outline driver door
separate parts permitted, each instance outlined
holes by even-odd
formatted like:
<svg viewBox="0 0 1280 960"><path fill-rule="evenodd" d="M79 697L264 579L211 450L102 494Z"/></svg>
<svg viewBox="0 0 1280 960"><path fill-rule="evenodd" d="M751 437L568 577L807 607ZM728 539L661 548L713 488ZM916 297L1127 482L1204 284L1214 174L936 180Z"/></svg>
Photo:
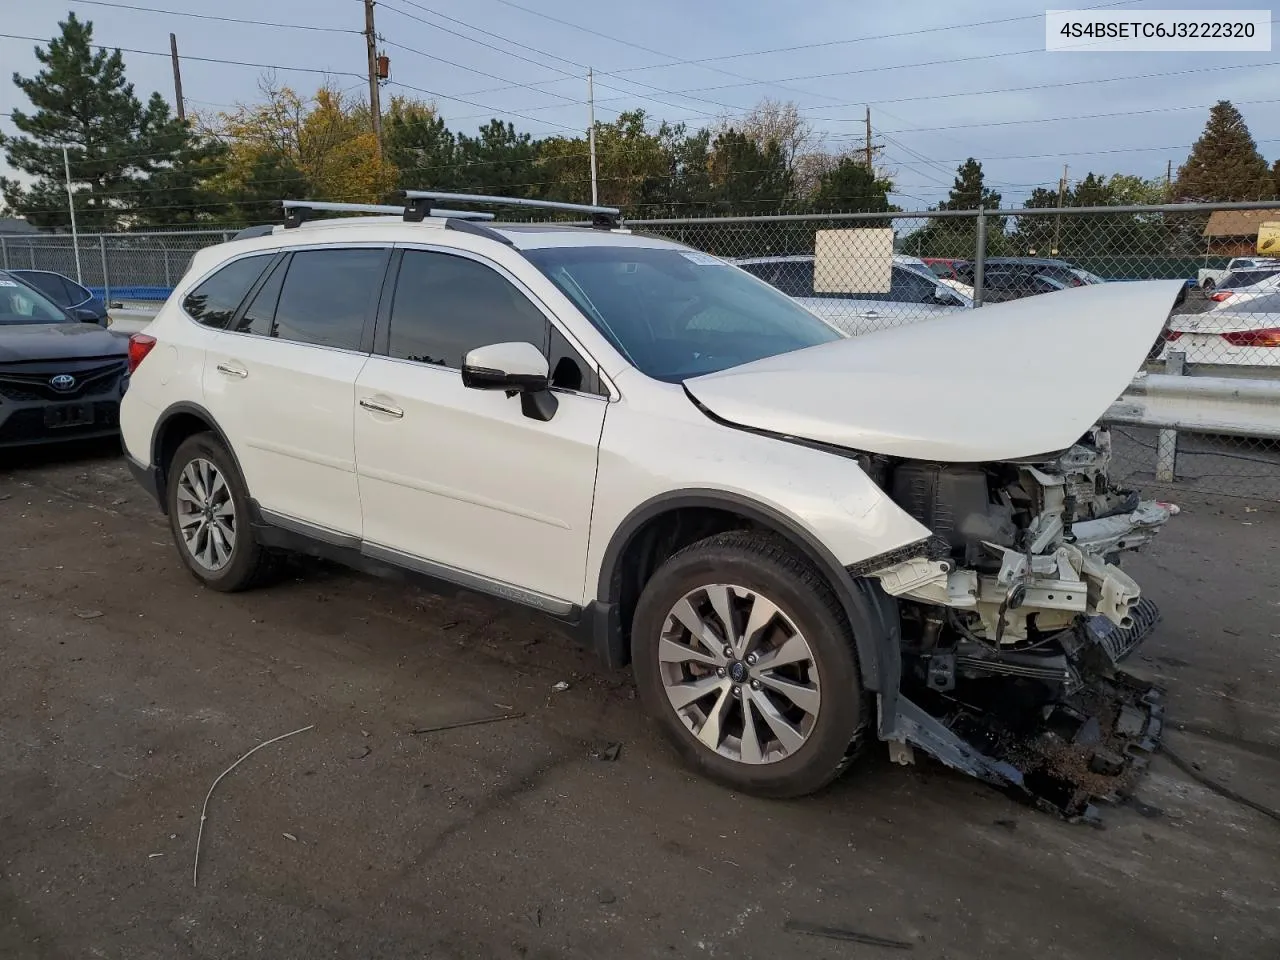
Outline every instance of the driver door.
<svg viewBox="0 0 1280 960"><path fill-rule="evenodd" d="M491 263L459 252L403 249L392 268L393 293L380 320L375 351L356 380L355 438L357 473L364 523L365 553L559 612L581 602L599 442L608 403L595 373L523 287ZM559 406L546 422L523 415L520 397L464 387L460 372L464 354L478 346L515 341L531 342L547 355Z"/></svg>

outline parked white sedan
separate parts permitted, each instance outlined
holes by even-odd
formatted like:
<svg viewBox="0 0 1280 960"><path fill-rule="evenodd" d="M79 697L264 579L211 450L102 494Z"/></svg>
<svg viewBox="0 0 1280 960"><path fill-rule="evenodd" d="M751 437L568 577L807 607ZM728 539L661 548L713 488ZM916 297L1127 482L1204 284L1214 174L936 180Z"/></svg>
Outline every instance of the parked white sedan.
<svg viewBox="0 0 1280 960"><path fill-rule="evenodd" d="M972 308L973 299L960 289L943 283L930 273L917 270L904 258L893 257L889 290L880 292L824 293L814 291L814 255L796 255L737 259L730 262L780 290L841 331L850 336L929 319Z"/></svg>
<svg viewBox="0 0 1280 960"><path fill-rule="evenodd" d="M1229 300L1218 308L1197 314L1173 314L1164 335L1165 346L1160 355L1163 360L1170 351L1183 351L1187 363L1262 366L1280 366L1280 292L1272 292L1233 304Z"/></svg>

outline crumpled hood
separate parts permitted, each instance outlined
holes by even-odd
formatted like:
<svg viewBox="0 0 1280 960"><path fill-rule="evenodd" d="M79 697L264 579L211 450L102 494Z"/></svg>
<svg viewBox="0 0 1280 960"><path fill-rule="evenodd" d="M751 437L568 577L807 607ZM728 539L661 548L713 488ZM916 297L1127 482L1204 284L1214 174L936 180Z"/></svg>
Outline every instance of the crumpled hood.
<svg viewBox="0 0 1280 960"><path fill-rule="evenodd" d="M127 355L127 341L94 324L66 322L66 323L0 324L0 363L20 361L123 357Z"/></svg>
<svg viewBox="0 0 1280 960"><path fill-rule="evenodd" d="M713 415L732 424L863 451L920 460L978 462L1026 457L1063 449L1075 443L1122 394L1159 335L1182 285L1180 281L1147 281L1090 285L989 306L866 334L757 361L685 381L686 391Z"/></svg>

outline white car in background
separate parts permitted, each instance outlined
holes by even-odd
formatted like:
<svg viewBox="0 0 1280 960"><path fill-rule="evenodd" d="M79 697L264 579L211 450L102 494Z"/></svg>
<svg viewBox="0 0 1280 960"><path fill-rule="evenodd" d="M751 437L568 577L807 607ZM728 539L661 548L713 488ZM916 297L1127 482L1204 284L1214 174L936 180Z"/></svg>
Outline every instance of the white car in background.
<svg viewBox="0 0 1280 960"><path fill-rule="evenodd" d="M1248 257L1238 257L1229 261L1225 269L1202 269L1198 271L1197 282L1201 288L1208 290L1226 285L1222 282L1229 275L1237 272L1264 269L1270 269L1280 271L1280 260L1270 258Z"/></svg>
<svg viewBox="0 0 1280 960"><path fill-rule="evenodd" d="M1280 367L1280 290L1271 293L1256 295L1235 303L1228 301L1218 308L1197 314L1173 314L1164 333L1165 345L1159 357L1164 360L1171 351L1183 351L1187 363Z"/></svg>
<svg viewBox="0 0 1280 960"><path fill-rule="evenodd" d="M1233 272L1224 277L1216 291L1207 297L1215 304L1210 310L1234 308L1241 304L1257 297L1280 291L1280 262L1274 268L1264 266L1253 269Z"/></svg>
<svg viewBox="0 0 1280 960"><path fill-rule="evenodd" d="M807 309L849 336L934 318L973 308L971 289L960 283L947 284L939 280L921 260L900 256L893 257L889 290L879 292L814 292L815 255L795 255L735 259L730 262L773 286L794 299Z"/></svg>

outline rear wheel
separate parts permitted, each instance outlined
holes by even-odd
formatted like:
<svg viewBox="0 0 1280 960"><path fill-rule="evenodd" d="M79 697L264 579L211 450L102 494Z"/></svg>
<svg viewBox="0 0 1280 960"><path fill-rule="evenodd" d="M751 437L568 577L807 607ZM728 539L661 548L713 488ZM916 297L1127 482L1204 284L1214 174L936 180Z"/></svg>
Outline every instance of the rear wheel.
<svg viewBox="0 0 1280 960"><path fill-rule="evenodd" d="M180 445L168 467L166 493L171 532L185 565L200 582L217 590L231 592L245 589L263 581L274 566L274 557L256 541L249 519L248 491L229 452L211 433L201 433L189 438Z"/></svg>
<svg viewBox="0 0 1280 960"><path fill-rule="evenodd" d="M814 792L835 778L852 759L867 727L868 715L850 629L835 594L809 563L791 553L784 542L755 534L734 532L707 538L675 554L653 575L640 597L632 627L633 663L641 699L683 757L697 770L734 789L769 797L792 797Z"/></svg>

